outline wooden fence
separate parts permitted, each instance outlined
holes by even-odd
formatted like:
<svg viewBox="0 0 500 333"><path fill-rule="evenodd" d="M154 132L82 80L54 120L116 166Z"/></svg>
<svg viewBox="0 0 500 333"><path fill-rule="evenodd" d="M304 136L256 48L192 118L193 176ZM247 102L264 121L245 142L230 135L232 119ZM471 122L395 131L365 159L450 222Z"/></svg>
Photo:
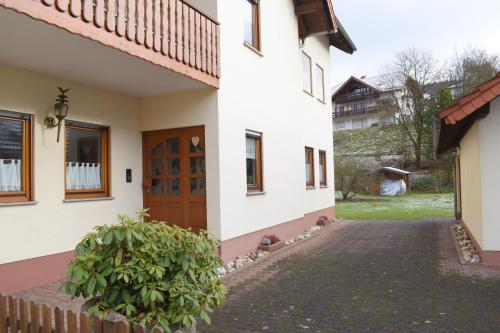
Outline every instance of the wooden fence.
<svg viewBox="0 0 500 333"><path fill-rule="evenodd" d="M53 308L44 304L40 305L32 301L26 301L22 299L17 299L11 296L8 297L0 295L0 333L89 333L146 333L146 327L143 325L137 325L131 330L128 322L124 321L114 322L84 313L76 313L70 310L65 311L57 307ZM163 329L157 327L152 330L152 333L164 333Z"/></svg>

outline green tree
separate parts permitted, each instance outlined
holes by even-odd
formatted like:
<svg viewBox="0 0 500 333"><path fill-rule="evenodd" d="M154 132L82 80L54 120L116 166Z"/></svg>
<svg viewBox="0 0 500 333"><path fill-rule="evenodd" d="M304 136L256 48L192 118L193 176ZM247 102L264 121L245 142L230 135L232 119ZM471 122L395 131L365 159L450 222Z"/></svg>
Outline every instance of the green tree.
<svg viewBox="0 0 500 333"><path fill-rule="evenodd" d="M492 78L500 69L500 60L498 56L489 54L484 50L475 48L470 48L468 49L464 49L461 53L456 52L455 56L451 59L448 71L450 80L455 81L461 91L461 95L465 95L471 92L480 84Z"/></svg>

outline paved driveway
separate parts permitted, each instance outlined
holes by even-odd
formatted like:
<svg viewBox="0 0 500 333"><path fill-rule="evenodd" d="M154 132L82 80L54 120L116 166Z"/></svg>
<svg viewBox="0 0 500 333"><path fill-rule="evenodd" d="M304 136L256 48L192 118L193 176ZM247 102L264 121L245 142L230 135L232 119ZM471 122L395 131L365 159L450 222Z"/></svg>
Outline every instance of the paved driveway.
<svg viewBox="0 0 500 333"><path fill-rule="evenodd" d="M497 271L471 269L459 265L447 221L410 222L406 221L371 221L367 222L348 222L325 229L314 238L227 277L226 282L230 288L229 296L224 306L216 310L213 316L213 325L200 327L202 332L450 332L500 332L500 280L497 276L487 278L469 275L476 272L496 275Z"/></svg>

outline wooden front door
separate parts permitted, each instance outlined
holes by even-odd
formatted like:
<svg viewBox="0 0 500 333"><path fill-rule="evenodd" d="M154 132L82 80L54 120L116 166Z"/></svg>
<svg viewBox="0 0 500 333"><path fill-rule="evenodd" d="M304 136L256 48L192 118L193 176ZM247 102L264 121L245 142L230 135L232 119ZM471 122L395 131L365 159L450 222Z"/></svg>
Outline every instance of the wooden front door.
<svg viewBox="0 0 500 333"><path fill-rule="evenodd" d="M175 225L185 228L190 228L196 232L202 229L206 229L206 199L205 156L205 139L203 126L150 132L143 133L143 158L144 162L143 171L144 175L143 184L144 207L149 208L150 220L164 221L171 225Z"/></svg>

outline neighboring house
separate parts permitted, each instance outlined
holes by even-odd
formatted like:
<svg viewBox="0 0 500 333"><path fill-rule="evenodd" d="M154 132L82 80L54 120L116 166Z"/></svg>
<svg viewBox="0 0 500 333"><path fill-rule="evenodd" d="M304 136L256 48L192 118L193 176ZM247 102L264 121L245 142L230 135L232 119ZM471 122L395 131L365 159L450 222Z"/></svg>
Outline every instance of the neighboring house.
<svg viewBox="0 0 500 333"><path fill-rule="evenodd" d="M334 130L355 129L393 123L394 118L395 98L395 89L394 89L383 83L383 77L379 76L358 78L351 76L348 80L332 89L332 102Z"/></svg>
<svg viewBox="0 0 500 333"><path fill-rule="evenodd" d="M438 114L436 121L437 136L439 140L437 146L437 151L440 155L454 148L456 159L456 212L457 218L462 220L471 234L485 264L500 265L500 206L498 202L498 190L500 186L500 156L499 152L500 134L500 72L494 78L482 84L474 91L458 100L456 104Z"/></svg>
<svg viewBox="0 0 500 333"><path fill-rule="evenodd" d="M140 0L118 1L90 0L0 0L0 175L0 292L13 292L61 278L79 240L96 225L117 223L117 213L131 214L144 207L150 209L151 218L195 230L207 229L221 242L220 253L225 262L255 250L263 234L274 233L288 237L315 223L320 216L335 216L331 106L324 90L329 74L329 47L333 46L352 54L355 47L336 17L330 0L190 0ZM58 86L68 88L69 110L57 142L57 129L47 128L44 118L53 115Z"/></svg>

